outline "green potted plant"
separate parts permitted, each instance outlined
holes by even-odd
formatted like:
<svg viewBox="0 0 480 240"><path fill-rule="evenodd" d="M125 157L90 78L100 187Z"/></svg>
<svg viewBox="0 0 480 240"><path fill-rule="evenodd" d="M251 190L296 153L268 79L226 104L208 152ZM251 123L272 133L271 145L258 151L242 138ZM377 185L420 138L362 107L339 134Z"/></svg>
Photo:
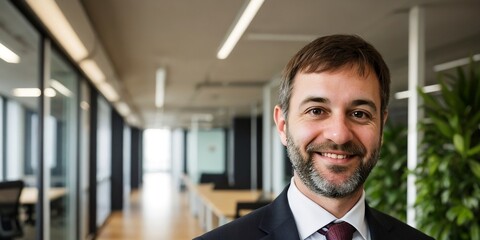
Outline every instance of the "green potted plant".
<svg viewBox="0 0 480 240"><path fill-rule="evenodd" d="M425 117L419 124L419 130L423 136L420 146L420 159L416 170L417 178L417 197L415 207L418 227L436 239L480 239L480 73L478 63L473 63L463 68L459 67L454 74L442 73L439 76L441 91L440 95L429 95L418 89L424 101Z"/></svg>
<svg viewBox="0 0 480 240"><path fill-rule="evenodd" d="M367 180L365 189L368 197L368 203L370 206L385 212L401 220L405 221L406 217L406 207L407 203L406 199L407 191L407 130L406 126L398 124L395 125L391 122L387 122L384 128L383 143L381 149L381 153L379 161Z"/></svg>

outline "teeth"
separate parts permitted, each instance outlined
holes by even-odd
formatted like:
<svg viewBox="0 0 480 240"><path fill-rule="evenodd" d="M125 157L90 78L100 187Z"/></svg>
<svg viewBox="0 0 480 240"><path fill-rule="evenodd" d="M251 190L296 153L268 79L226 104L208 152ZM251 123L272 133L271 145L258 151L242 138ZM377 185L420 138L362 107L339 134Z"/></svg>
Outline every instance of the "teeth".
<svg viewBox="0 0 480 240"><path fill-rule="evenodd" d="M348 155L342 155L330 153L322 153L322 157L323 156L335 159L344 159L348 157Z"/></svg>

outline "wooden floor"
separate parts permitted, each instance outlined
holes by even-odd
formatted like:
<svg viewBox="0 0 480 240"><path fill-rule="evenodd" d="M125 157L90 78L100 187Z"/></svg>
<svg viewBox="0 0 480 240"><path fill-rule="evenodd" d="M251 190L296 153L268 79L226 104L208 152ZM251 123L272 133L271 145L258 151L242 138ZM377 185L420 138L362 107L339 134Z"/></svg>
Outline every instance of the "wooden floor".
<svg viewBox="0 0 480 240"><path fill-rule="evenodd" d="M190 240L194 237L199 235L203 232L200 227L200 223L190 213L187 196L185 192L180 192L173 184L170 173L149 173L144 175L144 181L142 189L134 192L131 196L131 202L125 210L121 212L114 212L100 231L97 240L138 240L142 239L147 240Z"/></svg>

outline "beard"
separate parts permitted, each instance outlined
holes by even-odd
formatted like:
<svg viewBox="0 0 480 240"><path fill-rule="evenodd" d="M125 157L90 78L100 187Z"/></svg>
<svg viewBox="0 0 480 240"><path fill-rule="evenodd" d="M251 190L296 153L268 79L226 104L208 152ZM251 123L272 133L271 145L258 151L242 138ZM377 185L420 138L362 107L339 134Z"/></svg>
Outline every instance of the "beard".
<svg viewBox="0 0 480 240"><path fill-rule="evenodd" d="M366 149L363 145L350 142L340 145L335 144L331 141L319 144L310 143L306 149L307 156L303 157L299 147L295 145L289 132L287 130L287 147L288 155L295 171L303 183L314 193L330 198L343 198L351 195L361 188L371 171L378 161L380 153L380 143L372 152L369 156L366 156ZM320 172L315 169L313 158L313 154L320 152L325 152L329 150L338 150L346 152L351 156L355 155L360 157L360 165L355 169L353 173L347 180L340 184L336 184L329 181ZM340 173L348 171L348 166L330 165L327 170L336 173Z"/></svg>

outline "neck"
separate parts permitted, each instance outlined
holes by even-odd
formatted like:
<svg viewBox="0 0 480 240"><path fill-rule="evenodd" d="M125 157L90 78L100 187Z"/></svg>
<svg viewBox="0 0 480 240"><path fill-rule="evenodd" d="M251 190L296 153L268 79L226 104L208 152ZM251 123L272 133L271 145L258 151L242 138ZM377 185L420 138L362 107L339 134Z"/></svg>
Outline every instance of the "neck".
<svg viewBox="0 0 480 240"><path fill-rule="evenodd" d="M294 175L294 183L301 193L302 193L307 197L329 212L333 215L338 219L342 218L347 212L351 210L361 197L363 192L363 187L359 188L358 190L347 196L342 198L331 198L320 195L311 191L301 180L295 173Z"/></svg>

